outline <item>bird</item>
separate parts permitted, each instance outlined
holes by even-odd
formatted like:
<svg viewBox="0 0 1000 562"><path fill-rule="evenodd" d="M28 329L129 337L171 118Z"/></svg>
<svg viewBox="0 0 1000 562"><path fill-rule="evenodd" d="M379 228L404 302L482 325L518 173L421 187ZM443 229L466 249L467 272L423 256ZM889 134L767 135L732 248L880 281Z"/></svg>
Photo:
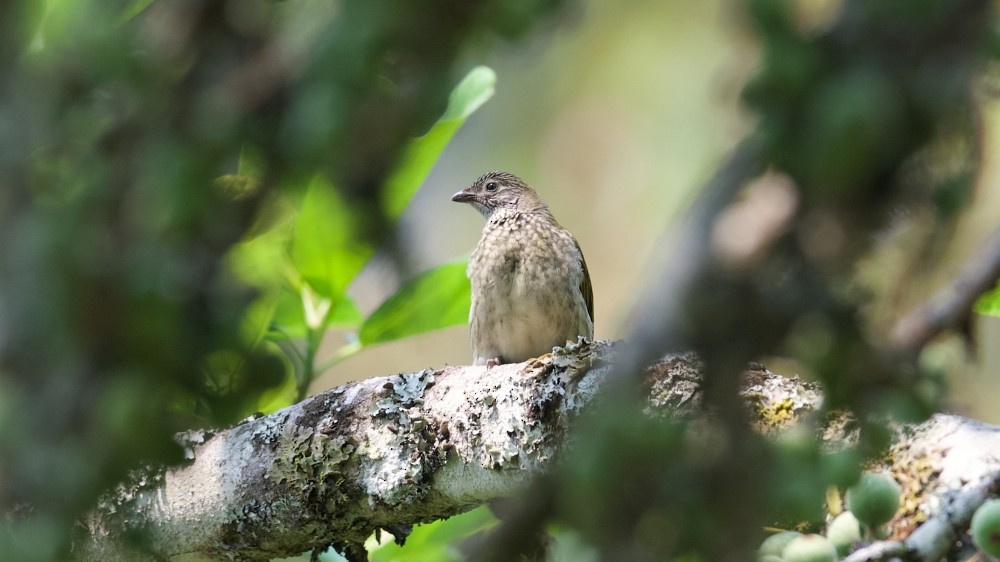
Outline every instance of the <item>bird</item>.
<svg viewBox="0 0 1000 562"><path fill-rule="evenodd" d="M451 201L471 204L486 220L480 240L470 257L466 272L471 284L471 303L469 321L474 364L490 367L500 364L521 362L540 356L581 337L591 340L594 333L594 311L593 290L587 265L580 246L574 236L558 222L534 189L512 173L494 171L482 175L471 186L454 194Z"/></svg>

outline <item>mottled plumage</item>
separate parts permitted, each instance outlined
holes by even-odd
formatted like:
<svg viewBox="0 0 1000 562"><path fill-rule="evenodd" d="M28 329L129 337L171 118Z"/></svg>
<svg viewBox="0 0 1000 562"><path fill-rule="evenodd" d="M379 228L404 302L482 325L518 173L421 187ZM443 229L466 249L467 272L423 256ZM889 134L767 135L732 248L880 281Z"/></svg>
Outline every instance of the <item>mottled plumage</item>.
<svg viewBox="0 0 1000 562"><path fill-rule="evenodd" d="M588 270L581 250L575 238L555 220L548 208L531 187L512 174L492 172L482 176L468 188L455 194L452 201L470 203L487 219L481 239L470 259L467 272L472 285L472 303L470 313L470 331L475 365L520 362L543 354L580 336L593 338L593 294Z"/></svg>

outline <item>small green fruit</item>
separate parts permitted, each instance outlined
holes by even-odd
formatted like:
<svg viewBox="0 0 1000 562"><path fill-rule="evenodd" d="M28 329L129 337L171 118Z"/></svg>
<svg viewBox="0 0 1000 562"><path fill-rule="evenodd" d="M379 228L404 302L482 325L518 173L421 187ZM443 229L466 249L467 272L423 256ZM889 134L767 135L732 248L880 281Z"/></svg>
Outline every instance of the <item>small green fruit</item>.
<svg viewBox="0 0 1000 562"><path fill-rule="evenodd" d="M823 456L821 466L824 476L831 484L840 488L844 488L856 482L860 476L861 472L860 465L860 455L856 450L850 449L840 451L827 454Z"/></svg>
<svg viewBox="0 0 1000 562"><path fill-rule="evenodd" d="M888 475L876 473L867 473L862 476L858 483L847 490L846 497L846 506L862 524L875 528L890 520L899 508L901 491L899 485Z"/></svg>
<svg viewBox="0 0 1000 562"><path fill-rule="evenodd" d="M802 533L794 531L783 531L770 536L762 542L758 550L758 559L768 556L776 556L780 558L786 546L795 538L802 536Z"/></svg>
<svg viewBox="0 0 1000 562"><path fill-rule="evenodd" d="M837 550L838 555L843 556L849 552L851 547L862 539L861 529L861 525L855 515L849 511L845 511L831 521L828 527L827 534L827 538L833 543Z"/></svg>
<svg viewBox="0 0 1000 562"><path fill-rule="evenodd" d="M782 559L786 562L835 562L838 558L835 546L827 538L817 534L808 534L796 538L789 542L782 554Z"/></svg>
<svg viewBox="0 0 1000 562"><path fill-rule="evenodd" d="M971 532L974 543L981 551L995 557L1000 556L1000 499L992 499L981 505L973 515L971 523Z"/></svg>

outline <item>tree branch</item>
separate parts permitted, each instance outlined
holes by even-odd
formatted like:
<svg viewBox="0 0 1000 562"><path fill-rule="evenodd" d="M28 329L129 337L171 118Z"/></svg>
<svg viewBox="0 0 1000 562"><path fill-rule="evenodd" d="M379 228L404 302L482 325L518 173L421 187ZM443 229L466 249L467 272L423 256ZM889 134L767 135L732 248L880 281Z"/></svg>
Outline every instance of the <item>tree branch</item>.
<svg viewBox="0 0 1000 562"><path fill-rule="evenodd" d="M170 469L136 471L130 483L120 487L91 515L74 551L81 560L266 560L334 546L354 559L363 557L362 543L375 529L386 529L403 540L411 524L448 517L494 499L514 495L538 475L548 470L565 448L574 418L598 396L600 388L609 382L610 365L622 351L621 346L602 342L576 345L525 363L493 367L463 366L374 378L338 387L273 414L257 417L215 434L191 433L182 436L189 462ZM892 472L903 485L908 507L892 524L895 538L909 535L914 544L952 545L985 493L966 499L967 481L993 491L1000 457L1000 429L952 416L938 416L920 426L903 428L892 453ZM760 432L773 433L818 410L823 398L816 386L753 366L744 373L742 397ZM701 363L692 353L663 358L646 368L645 401L651 414L675 416L699 410ZM859 560L871 560L882 543L854 556ZM942 517L954 517L956 501L964 506L958 519L931 524ZM845 435L828 432L824 439L842 440ZM141 546L130 539L142 535Z"/></svg>
<svg viewBox="0 0 1000 562"><path fill-rule="evenodd" d="M1000 229L996 229L989 237L982 248L965 263L957 276L948 285L937 292L932 299L911 311L898 321L892 332L893 343L899 349L916 353L936 335L945 330L961 325L971 314L974 303L981 295L995 286L1000 278Z"/></svg>
<svg viewBox="0 0 1000 562"><path fill-rule="evenodd" d="M191 461L185 466L156 473L143 473L103 504L88 523L93 540L85 545L83 560L130 560L134 553L122 550L122 538L134 530L144 530L148 541L145 547L159 559L171 560L194 556L209 559L268 560L334 544L360 544L374 529L445 518L517 489L556 455L570 417L589 400L606 370L599 368L578 379L580 369L603 361L612 349L604 344L530 363L493 367L451 367L370 379L338 387L273 414L249 420L214 435L187 435L186 443Z"/></svg>
<svg viewBox="0 0 1000 562"><path fill-rule="evenodd" d="M87 532L74 549L82 560L118 561L152 556L159 560L266 560L336 544L347 551L361 543L376 529L385 528L404 539L406 525L449 517L496 498L513 495L553 464L565 445L573 418L593 400L609 377L609 365L621 347L603 342L577 345L526 363L487 368L474 366L452 367L369 379L341 386L269 415L247 420L232 428L213 434L194 433L183 436L189 463L171 469L141 471L103 502L87 522ZM700 364L692 354L664 358L647 369L648 404L656 411L674 413L690 409L698 401ZM811 397L773 419L783 424L792 419L788 414L818 408L818 392L804 383L752 369L749 399L758 413L792 395ZM126 546L138 530L146 534L142 550Z"/></svg>
<svg viewBox="0 0 1000 562"><path fill-rule="evenodd" d="M902 509L888 525L891 540L881 541L861 548L845 558L845 562L868 562L901 558L909 560L930 562L950 558L960 544L964 547L962 559L966 559L972 552L968 535L968 527L975 510L990 497L995 497L1000 487L1000 428L955 416L936 415L909 434L900 438L889 457L894 460L887 466L902 485Z"/></svg>

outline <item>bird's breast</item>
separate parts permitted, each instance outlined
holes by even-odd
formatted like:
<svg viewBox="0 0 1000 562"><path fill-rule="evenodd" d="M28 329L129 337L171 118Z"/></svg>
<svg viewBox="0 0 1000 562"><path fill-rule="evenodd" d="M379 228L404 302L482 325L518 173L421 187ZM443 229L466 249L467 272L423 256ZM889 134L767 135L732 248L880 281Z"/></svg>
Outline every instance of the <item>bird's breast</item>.
<svg viewBox="0 0 1000 562"><path fill-rule="evenodd" d="M579 289L583 275L582 258L572 237L557 225L538 224L529 220L510 221L484 229L483 237L470 259L468 273L473 289L470 319L476 353L502 357L509 361L518 361L539 355L580 335L591 337L593 328Z"/></svg>

